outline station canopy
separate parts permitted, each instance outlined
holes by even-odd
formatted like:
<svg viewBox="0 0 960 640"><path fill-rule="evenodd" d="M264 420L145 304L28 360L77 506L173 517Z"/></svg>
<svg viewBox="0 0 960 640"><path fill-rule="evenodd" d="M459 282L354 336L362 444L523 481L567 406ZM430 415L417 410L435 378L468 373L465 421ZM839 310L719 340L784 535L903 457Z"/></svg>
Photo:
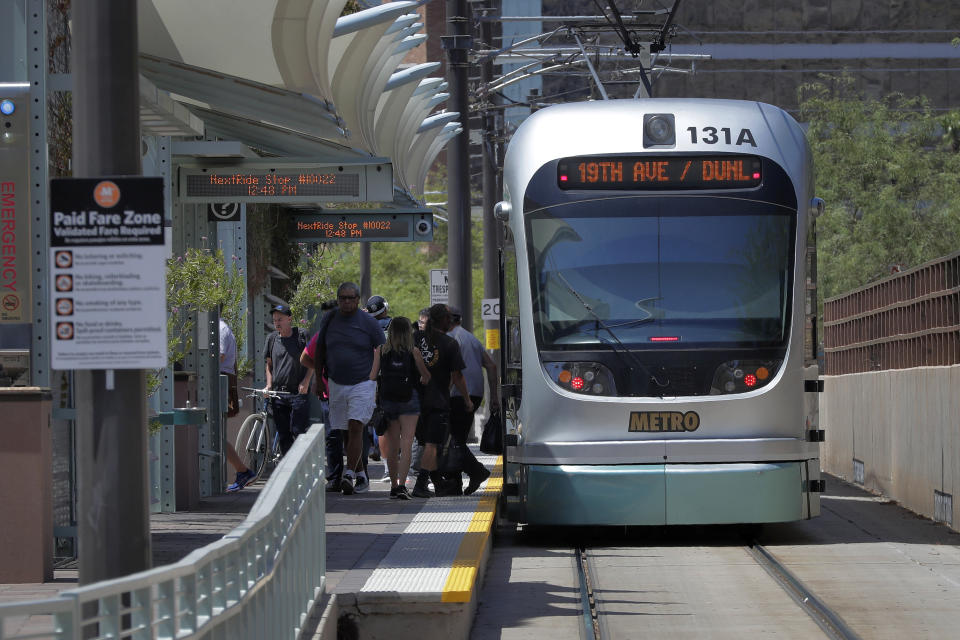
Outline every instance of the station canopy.
<svg viewBox="0 0 960 640"><path fill-rule="evenodd" d="M238 141L264 155L310 157L320 162L353 161L386 157L392 159L397 204L405 206L422 197L427 171L445 144L461 130L458 112L433 112L449 98L442 78L430 77L440 69L439 61L401 67L405 54L425 41L416 7L422 3L408 1L390 2L341 17L345 0L138 0L141 85L141 115L145 132L161 135L197 136L202 133L209 137Z"/></svg>

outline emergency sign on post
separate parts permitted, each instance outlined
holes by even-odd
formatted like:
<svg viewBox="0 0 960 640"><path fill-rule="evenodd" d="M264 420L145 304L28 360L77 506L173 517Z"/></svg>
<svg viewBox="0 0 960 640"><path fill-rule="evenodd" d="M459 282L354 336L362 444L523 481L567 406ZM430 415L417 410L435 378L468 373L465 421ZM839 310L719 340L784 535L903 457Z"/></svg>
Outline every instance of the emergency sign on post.
<svg viewBox="0 0 960 640"><path fill-rule="evenodd" d="M11 323L30 323L32 319L31 308L30 230L29 133L30 114L29 103L29 83L0 85L0 324Z"/></svg>

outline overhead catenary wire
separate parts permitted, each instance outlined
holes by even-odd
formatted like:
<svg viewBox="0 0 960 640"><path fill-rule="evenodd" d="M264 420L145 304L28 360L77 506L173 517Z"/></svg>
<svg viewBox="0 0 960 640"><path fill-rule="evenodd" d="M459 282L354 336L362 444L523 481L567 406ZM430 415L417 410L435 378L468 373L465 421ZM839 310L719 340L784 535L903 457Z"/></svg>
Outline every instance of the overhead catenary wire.
<svg viewBox="0 0 960 640"><path fill-rule="evenodd" d="M622 77L625 72L638 78L640 86L633 97L638 97L642 91L652 96L653 81L666 71L662 67L682 60L691 62L691 69L683 69L684 74L694 72L693 61L712 58L707 54L673 54L666 56L665 64L659 65L655 77L653 62L660 58L641 58L641 65L624 69L617 63L634 62L646 51L656 54L665 48L666 43L678 27L672 22L680 0L675 0L669 7L643 10L636 9L624 14L611 0L605 7L595 0L601 16L529 16L531 22L563 22L560 26L500 47L473 52L472 62L480 64L492 58L499 64L520 64L491 83L482 84L476 88L476 95L482 100L524 80L548 73L560 72L575 65L585 65L601 98L610 98L603 82L610 82L609 73L618 74ZM577 46L545 46L560 35L575 42ZM476 20L484 21L520 18L515 16L497 16L492 12L486 12ZM616 34L618 43L604 42L600 39L604 33Z"/></svg>

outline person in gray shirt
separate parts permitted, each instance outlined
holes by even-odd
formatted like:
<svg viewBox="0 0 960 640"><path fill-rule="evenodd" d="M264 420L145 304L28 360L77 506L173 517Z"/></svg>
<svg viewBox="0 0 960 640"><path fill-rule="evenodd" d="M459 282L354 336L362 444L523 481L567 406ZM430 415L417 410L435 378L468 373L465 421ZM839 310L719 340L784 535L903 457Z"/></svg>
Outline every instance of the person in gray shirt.
<svg viewBox="0 0 960 640"><path fill-rule="evenodd" d="M450 428L451 434L456 441L464 447L464 468L461 470L469 476L469 482L463 493L468 495L474 493L491 474L476 458L466 446L468 433L473 423L475 410L483 400L484 390L483 370L486 370L491 391L490 396L490 406L493 411L499 411L499 398L498 373L496 365L477 338L461 326L461 311L457 306L449 305L452 326L446 334L458 341L465 366L463 373L473 409L468 411L463 394L455 387L451 388L451 405ZM459 473L453 478L454 492L462 486L462 480Z"/></svg>
<svg viewBox="0 0 960 640"><path fill-rule="evenodd" d="M307 430L309 417L307 396L313 373L300 365L300 357L306 343L306 335L293 325L292 312L287 305L279 304L272 307L271 314L276 330L267 336L265 348L265 372L267 389L284 393L289 395L272 398L273 419L278 436L281 453L286 454L296 437Z"/></svg>
<svg viewBox="0 0 960 640"><path fill-rule="evenodd" d="M359 287L351 282L344 282L338 289L338 309L325 316L320 330L309 342L301 357L301 364L310 369L320 367L326 370L329 390L329 418L332 429L347 430L347 466L341 479L341 490L346 495L369 490L369 481L362 465L363 430L373 413L376 403L376 382L369 379L375 349L385 342L385 336L376 319L359 309Z"/></svg>

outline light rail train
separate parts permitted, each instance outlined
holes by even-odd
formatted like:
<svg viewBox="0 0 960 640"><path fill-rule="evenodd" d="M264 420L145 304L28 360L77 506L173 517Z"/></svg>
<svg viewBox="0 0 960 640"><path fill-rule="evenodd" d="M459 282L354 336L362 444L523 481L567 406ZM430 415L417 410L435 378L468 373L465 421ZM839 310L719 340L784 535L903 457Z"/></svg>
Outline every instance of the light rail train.
<svg viewBox="0 0 960 640"><path fill-rule="evenodd" d="M696 99L601 100L561 105L535 112L515 132L504 161L504 200L495 208L506 234L501 271L501 323L506 440L503 505L507 519L539 525L634 525L756 523L799 520L819 515L820 471L815 355L815 302L811 228L821 203L813 197L812 158L803 131L791 116L775 106L754 102Z"/></svg>

